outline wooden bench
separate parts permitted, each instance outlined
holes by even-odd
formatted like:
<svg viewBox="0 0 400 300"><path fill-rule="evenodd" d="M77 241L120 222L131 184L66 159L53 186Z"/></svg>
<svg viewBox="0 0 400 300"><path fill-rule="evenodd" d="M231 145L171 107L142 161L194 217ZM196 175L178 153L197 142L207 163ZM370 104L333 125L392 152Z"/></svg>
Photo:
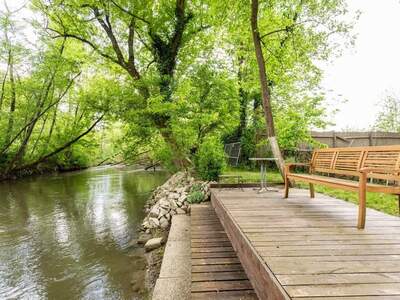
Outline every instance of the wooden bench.
<svg viewBox="0 0 400 300"><path fill-rule="evenodd" d="M285 167L285 199L289 194L289 190L290 180L305 182L309 183L310 191L310 197L314 199L314 184L324 185L329 187L358 192L359 201L358 216L358 228L362 230L365 226L366 210L366 192L376 192L400 195L400 145L393 146L350 147L346 148L330 148L314 150L310 164L288 163ZM308 174L292 173L292 167L301 165L308 167ZM338 174L340 178L330 176Z"/></svg>

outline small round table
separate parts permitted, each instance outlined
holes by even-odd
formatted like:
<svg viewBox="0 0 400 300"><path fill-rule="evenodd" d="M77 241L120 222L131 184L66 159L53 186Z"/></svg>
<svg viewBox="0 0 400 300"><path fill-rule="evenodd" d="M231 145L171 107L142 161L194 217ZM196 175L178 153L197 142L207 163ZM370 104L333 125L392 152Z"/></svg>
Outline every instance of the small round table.
<svg viewBox="0 0 400 300"><path fill-rule="evenodd" d="M260 162L260 189L258 190L258 194L259 193L270 191L276 191L278 190L268 188L267 185L267 181L266 164L264 164L268 161L275 161L278 159L274 158L259 158L253 157L255 158L249 158L249 160L253 161Z"/></svg>

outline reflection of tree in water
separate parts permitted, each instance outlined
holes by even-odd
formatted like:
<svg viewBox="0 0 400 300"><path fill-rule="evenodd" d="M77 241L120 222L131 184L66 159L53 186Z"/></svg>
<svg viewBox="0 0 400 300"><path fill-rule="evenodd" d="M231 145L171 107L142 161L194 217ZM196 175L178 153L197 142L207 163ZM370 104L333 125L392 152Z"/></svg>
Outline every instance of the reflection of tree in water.
<svg viewBox="0 0 400 300"><path fill-rule="evenodd" d="M154 173L148 172L140 172L140 176L130 176L133 174L123 174L123 185L122 192L125 194L124 197L128 201L125 201L125 209L129 212L128 216L130 224L139 224L144 217L144 213L143 208L152 190L156 187L164 183L168 177L167 172L158 172ZM135 199L129 198L133 190L134 196L135 194Z"/></svg>
<svg viewBox="0 0 400 300"><path fill-rule="evenodd" d="M30 286L37 291L30 291L31 296L37 293L45 293L47 298L68 299L80 298L86 296L100 298L128 298L132 297L131 280L133 273L143 265L142 257L128 257L128 252L133 251L126 246L135 233L136 226L141 222L143 215L143 206L151 190L165 181L167 176L163 173L130 172L129 169L106 169L53 176L37 177L0 185L0 193L5 196L0 207L0 225L4 228L9 228L13 238L12 245L6 244L7 250L15 249L11 256L9 250L0 255L0 261L6 259L9 263L3 264L5 272L0 273L0 288L22 285ZM4 245L3 236L0 236L0 247ZM96 214L100 209L101 215L96 218ZM12 232L11 228L19 228Z"/></svg>

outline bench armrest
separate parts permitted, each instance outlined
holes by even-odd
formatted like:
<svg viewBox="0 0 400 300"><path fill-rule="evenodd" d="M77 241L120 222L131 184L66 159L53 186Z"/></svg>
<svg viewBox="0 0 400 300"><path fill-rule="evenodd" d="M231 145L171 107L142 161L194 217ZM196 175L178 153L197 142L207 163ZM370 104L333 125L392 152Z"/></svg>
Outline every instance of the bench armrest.
<svg viewBox="0 0 400 300"><path fill-rule="evenodd" d="M293 167L297 166L301 166L310 167L311 166L310 163L286 163L285 166L285 173L290 173L290 169Z"/></svg>
<svg viewBox="0 0 400 300"><path fill-rule="evenodd" d="M286 163L285 166L291 168L289 167L296 166L310 166L310 163Z"/></svg>

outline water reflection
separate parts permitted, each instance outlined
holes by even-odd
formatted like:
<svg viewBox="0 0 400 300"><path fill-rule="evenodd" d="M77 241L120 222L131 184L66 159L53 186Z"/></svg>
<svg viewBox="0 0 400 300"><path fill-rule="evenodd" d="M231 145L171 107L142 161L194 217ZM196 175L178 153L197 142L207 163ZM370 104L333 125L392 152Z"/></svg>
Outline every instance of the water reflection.
<svg viewBox="0 0 400 300"><path fill-rule="evenodd" d="M151 173L134 171L130 168L105 168L54 176L32 178L14 182L5 182L0 184L0 299L132 299L131 279L138 263L128 246L131 239L135 238L135 229L143 218L143 206L150 191L165 180L167 175L161 172Z"/></svg>

